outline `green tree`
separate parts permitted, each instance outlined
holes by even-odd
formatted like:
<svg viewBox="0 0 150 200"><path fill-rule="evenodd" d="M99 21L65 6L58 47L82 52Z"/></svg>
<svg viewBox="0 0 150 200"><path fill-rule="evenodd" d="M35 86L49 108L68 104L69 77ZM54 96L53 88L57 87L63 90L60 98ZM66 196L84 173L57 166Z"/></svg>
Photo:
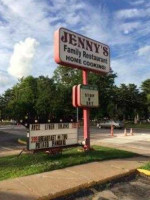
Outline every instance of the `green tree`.
<svg viewBox="0 0 150 200"><path fill-rule="evenodd" d="M142 115L142 110L144 105L143 104L143 97L139 91L139 90L135 84L128 84L130 85L121 84L121 85L116 91L117 96L116 100L117 104L117 108L119 111L120 118L124 119L133 119L138 118L139 115Z"/></svg>
<svg viewBox="0 0 150 200"><path fill-rule="evenodd" d="M81 84L82 82L82 71L74 68L61 66L58 66L54 72L53 78L55 82L55 83L60 84L67 87L72 87L74 85Z"/></svg>
<svg viewBox="0 0 150 200"><path fill-rule="evenodd" d="M76 115L76 110L72 105L72 88L73 86L81 83L81 70L60 66L54 71L54 75L53 77L54 81L56 84L56 88L57 98L54 105L55 107L55 112L57 120L63 119L65 121L70 121L68 120L74 119L75 121Z"/></svg>
<svg viewBox="0 0 150 200"><path fill-rule="evenodd" d="M12 110L9 109L9 102L13 99L14 95L14 93L12 89L8 89L8 91L7 89L1 97L0 95L0 105L1 119L11 119L12 117Z"/></svg>
<svg viewBox="0 0 150 200"><path fill-rule="evenodd" d="M35 105L35 109L39 119L40 119L41 122L45 122L49 119L53 120L52 119L55 114L56 109L55 102L58 97L57 98L56 89L56 85L54 83L53 79L47 78L49 77L39 76L41 77L37 78L37 97Z"/></svg>
<svg viewBox="0 0 150 200"><path fill-rule="evenodd" d="M95 109L91 109L91 119L96 118L94 119L109 118L114 118L115 116L115 114L110 107L112 108L112 104L114 104L114 99L115 95L114 90L115 86L114 82L116 77L116 75L113 71L107 75L96 74L91 72L89 75L88 79L89 79L88 83L92 85L96 85L98 87L99 93L99 102L100 106L99 107ZM113 109L114 111L114 108Z"/></svg>
<svg viewBox="0 0 150 200"><path fill-rule="evenodd" d="M65 111L65 113L69 113L67 115L75 116L76 115L76 111L72 106L71 102L72 102L71 98L72 88L75 85L82 84L82 70L79 70L71 68L60 66L54 71L54 74L53 78L55 82L56 82L61 94L63 99L65 100L65 102L61 102ZM102 118L106 116L109 117L107 113L107 107L110 101L110 95L111 97L114 95L112 91L114 87L114 80L116 76L117 75L112 72L106 76L89 72L88 75L88 84L95 85L98 87L99 92L99 96L100 108L96 109L91 109L91 119L97 119ZM82 115L79 116L82 117Z"/></svg>
<svg viewBox="0 0 150 200"><path fill-rule="evenodd" d="M146 101L145 99L145 104L147 107L147 117L150 117L150 79L145 80L142 84L141 87L141 88L143 92L143 96L144 94Z"/></svg>
<svg viewBox="0 0 150 200"><path fill-rule="evenodd" d="M19 81L12 89L13 96L12 97L8 103L8 110L12 111L11 112L11 115L14 119L19 120L24 119L27 115L29 119L33 119L36 113L35 109L36 95L37 88L36 83L36 78L31 77L33 76L28 76L30 77L20 79Z"/></svg>

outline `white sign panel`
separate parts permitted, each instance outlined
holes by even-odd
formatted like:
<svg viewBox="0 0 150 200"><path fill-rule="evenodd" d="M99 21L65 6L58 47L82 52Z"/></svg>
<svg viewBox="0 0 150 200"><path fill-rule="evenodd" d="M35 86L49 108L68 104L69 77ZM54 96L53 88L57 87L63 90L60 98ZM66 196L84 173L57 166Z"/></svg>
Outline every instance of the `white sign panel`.
<svg viewBox="0 0 150 200"><path fill-rule="evenodd" d="M77 92L78 93L77 104L81 107L98 107L99 105L99 101L98 88L96 86L82 85L78 85Z"/></svg>
<svg viewBox="0 0 150 200"><path fill-rule="evenodd" d="M77 144L78 140L77 131L77 124L75 123L59 123L55 124L51 123L52 124L30 124L29 130L29 150L33 150L44 149L48 148L64 146Z"/></svg>
<svg viewBox="0 0 150 200"><path fill-rule="evenodd" d="M102 73L108 73L110 70L110 50L108 46L106 45L86 37L79 34L63 28L60 28L59 30L55 32L55 61L59 64L66 66L74 67Z"/></svg>

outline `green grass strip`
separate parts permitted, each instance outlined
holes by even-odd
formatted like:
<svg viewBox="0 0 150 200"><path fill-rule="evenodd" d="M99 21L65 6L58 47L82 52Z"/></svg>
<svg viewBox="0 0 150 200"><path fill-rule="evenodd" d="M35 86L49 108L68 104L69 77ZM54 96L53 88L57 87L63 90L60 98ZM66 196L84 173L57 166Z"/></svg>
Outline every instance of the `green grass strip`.
<svg viewBox="0 0 150 200"><path fill-rule="evenodd" d="M137 124L129 123L124 126L127 128L137 128L141 129L139 128L144 129L150 129L150 123L146 123L138 124L140 123Z"/></svg>
<svg viewBox="0 0 150 200"><path fill-rule="evenodd" d="M12 155L14 156L1 157L0 160L0 180L30 175L44 172L63 168L67 167L95 161L99 161L118 158L123 158L132 157L136 155L136 154L129 152L110 148L97 146L93 146L94 150L89 152L78 152L79 148L72 148L63 150L63 153L59 155L54 156L50 156L46 154L42 153L32 154L23 154L19 157Z"/></svg>
<svg viewBox="0 0 150 200"><path fill-rule="evenodd" d="M150 172L150 162L148 162L148 163L141 167L141 169L149 170Z"/></svg>

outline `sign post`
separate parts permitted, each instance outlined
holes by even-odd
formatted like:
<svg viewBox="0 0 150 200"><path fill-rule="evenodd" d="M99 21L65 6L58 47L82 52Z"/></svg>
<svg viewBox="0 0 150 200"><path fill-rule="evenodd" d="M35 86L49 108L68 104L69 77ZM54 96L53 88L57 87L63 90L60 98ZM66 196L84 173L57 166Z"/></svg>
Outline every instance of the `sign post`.
<svg viewBox="0 0 150 200"><path fill-rule="evenodd" d="M69 30L64 28L61 28L55 32L55 42L54 49L55 47L54 54L55 62L64 66L69 67L77 68L82 70L83 81L83 85L88 85L88 71L93 71L91 72L99 73L104 75L108 73L110 70L110 50L108 45L99 42ZM96 93L95 89L88 88L79 88L80 91L76 92L78 91L78 86L74 86L72 92L73 90L73 100L72 102L74 107L82 107L83 109L83 116L84 128L83 126L84 134L84 138L85 142L84 149L86 150L90 150L90 142L89 121L89 109L93 107L97 107L99 105L98 98L98 90ZM80 95L78 96L78 92L80 92Z"/></svg>
<svg viewBox="0 0 150 200"><path fill-rule="evenodd" d="M84 129L84 138L85 142L84 149L86 150L90 150L90 137L89 122L89 108L85 107L84 109L83 107L83 123L84 121L83 125L84 123L83 127L84 125L83 131ZM83 80L83 84L86 85L88 84L88 72L85 70L82 71Z"/></svg>

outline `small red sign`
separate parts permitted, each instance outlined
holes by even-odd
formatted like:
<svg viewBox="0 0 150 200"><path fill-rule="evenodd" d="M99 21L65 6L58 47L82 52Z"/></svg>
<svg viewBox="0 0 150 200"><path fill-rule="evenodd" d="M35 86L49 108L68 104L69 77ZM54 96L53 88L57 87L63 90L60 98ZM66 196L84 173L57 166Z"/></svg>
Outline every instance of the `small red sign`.
<svg viewBox="0 0 150 200"><path fill-rule="evenodd" d="M73 85L72 92L72 103L74 107L78 107L77 102L77 85L75 85L74 87Z"/></svg>

